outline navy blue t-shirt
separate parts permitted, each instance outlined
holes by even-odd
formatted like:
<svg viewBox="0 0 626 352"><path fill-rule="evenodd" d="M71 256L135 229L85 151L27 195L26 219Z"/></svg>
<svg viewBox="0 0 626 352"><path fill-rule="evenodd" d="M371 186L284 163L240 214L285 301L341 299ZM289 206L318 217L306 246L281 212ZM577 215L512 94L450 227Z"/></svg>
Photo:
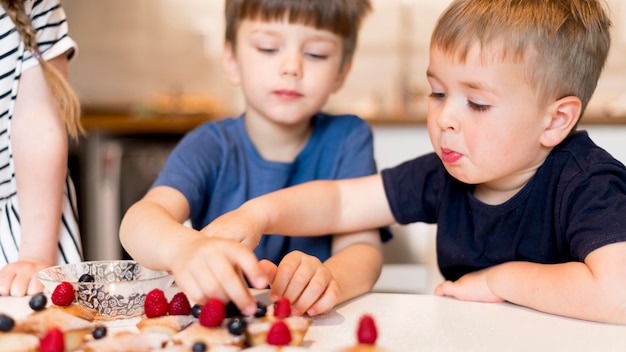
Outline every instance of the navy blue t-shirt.
<svg viewBox="0 0 626 352"><path fill-rule="evenodd" d="M371 175L377 171L373 155L373 143L371 129L366 122L354 115L332 115L320 113L311 119L313 130L310 139L293 162L277 162L264 159L258 152L248 136L245 125L245 117L229 118L204 124L187 134L171 153L153 186L167 186L175 188L185 196L190 206L190 218L193 228L200 230L220 215L237 208L249 199L287 187L313 180L329 180L350 178ZM331 256L331 236L313 237L289 237L273 235L263 237L254 252L259 259L266 258L277 264L289 251L298 250L317 257L323 262ZM383 241L390 236L389 230L383 229Z"/></svg>
<svg viewBox="0 0 626 352"><path fill-rule="evenodd" d="M403 224L422 222L437 224L437 252L440 271L446 279L456 280L467 273L509 261L524 261L548 264L576 261L582 262L590 252L605 245L626 240L626 169L621 163L591 141L586 132L579 132L569 137L554 149L528 183L512 198L500 205L488 205L472 196L473 186L459 182L447 173L438 156L432 153L383 171L382 176L389 205L397 222Z"/></svg>

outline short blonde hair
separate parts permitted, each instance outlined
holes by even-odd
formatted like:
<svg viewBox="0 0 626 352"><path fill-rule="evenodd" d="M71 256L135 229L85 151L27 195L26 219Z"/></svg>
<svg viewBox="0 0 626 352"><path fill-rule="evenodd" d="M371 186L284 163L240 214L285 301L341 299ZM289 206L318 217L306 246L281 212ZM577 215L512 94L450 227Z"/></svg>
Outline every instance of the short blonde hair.
<svg viewBox="0 0 626 352"><path fill-rule="evenodd" d="M343 38L343 64L352 59L357 43L358 33L363 19L372 9L371 5L369 0L226 0L225 8L226 24L225 40L235 46L237 33L241 21L247 19L267 21L276 21L283 20L286 15L290 23L296 23L311 26L317 29L327 30Z"/></svg>
<svg viewBox="0 0 626 352"><path fill-rule="evenodd" d="M538 97L546 102L568 96L576 96L581 100L584 111L596 87L607 58L610 46L610 29L611 23L606 4L599 0L455 0L439 18L431 38L431 46L457 58L463 62L472 46L478 44L482 49L490 47L501 50L499 60L517 62L526 61L526 76L530 84L537 89ZM485 60L487 54L494 51L480 50Z"/></svg>

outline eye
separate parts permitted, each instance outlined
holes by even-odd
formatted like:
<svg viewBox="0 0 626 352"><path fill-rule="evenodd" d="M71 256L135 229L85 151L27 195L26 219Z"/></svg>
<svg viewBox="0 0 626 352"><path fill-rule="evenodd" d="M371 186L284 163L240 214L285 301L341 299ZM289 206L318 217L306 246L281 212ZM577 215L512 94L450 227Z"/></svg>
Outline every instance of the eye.
<svg viewBox="0 0 626 352"><path fill-rule="evenodd" d="M272 54L278 51L279 50L271 47L257 47L257 50L262 53L267 54Z"/></svg>
<svg viewBox="0 0 626 352"><path fill-rule="evenodd" d="M469 108L478 112L482 112L487 111L491 108L490 107L489 105L484 105L475 103L471 101L468 101L468 106L471 107Z"/></svg>
<svg viewBox="0 0 626 352"><path fill-rule="evenodd" d="M323 54L309 53L305 53L306 56L313 59L318 60L325 60L328 56Z"/></svg>
<svg viewBox="0 0 626 352"><path fill-rule="evenodd" d="M441 100L445 98L445 94L443 93L432 92L428 97L431 98L438 100Z"/></svg>

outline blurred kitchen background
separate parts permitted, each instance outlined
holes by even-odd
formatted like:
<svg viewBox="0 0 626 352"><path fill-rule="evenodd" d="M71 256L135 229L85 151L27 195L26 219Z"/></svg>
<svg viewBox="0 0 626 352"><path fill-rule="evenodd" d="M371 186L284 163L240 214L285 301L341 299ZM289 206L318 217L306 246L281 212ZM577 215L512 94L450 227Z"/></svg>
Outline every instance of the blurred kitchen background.
<svg viewBox="0 0 626 352"><path fill-rule="evenodd" d="M70 24L70 34L79 45L79 54L71 65L71 83L78 93L85 110L84 119L89 135L73 148L71 165L80 196L82 231L87 260L112 259L126 256L117 239L119 222L124 211L145 193L174 144L185 132L204 121L240 113L244 107L239 91L229 85L222 73L220 58L223 42L223 0L62 0ZM372 123L375 139L376 156L379 168L385 168L431 150L424 124L425 116L425 96L429 91L425 77L430 32L438 15L449 4L448 0L373 0L374 12L365 20L351 74L342 90L330 99L327 111L358 113ZM610 0L614 22L613 46L606 69L582 125L596 142L626 163L626 150L622 141L626 133L626 0ZM417 224L394 228L397 238L385 246L386 264L379 286L381 290L421 292L430 291L439 278L434 266L434 227ZM411 283L395 279L406 274L420 278Z"/></svg>

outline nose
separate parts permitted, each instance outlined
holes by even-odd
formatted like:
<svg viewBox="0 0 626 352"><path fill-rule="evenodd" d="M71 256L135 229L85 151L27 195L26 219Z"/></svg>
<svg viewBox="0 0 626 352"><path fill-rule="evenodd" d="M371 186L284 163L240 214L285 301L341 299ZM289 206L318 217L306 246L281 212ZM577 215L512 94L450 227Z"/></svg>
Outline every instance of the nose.
<svg viewBox="0 0 626 352"><path fill-rule="evenodd" d="M302 77L302 56L298 53L287 53L282 63L280 68L281 72L281 75L289 77L298 78L298 79Z"/></svg>
<svg viewBox="0 0 626 352"><path fill-rule="evenodd" d="M449 100L429 106L429 118L434 118L438 127L443 131L449 130L450 131L454 131L458 130L459 126L457 116L459 114L457 113Z"/></svg>

